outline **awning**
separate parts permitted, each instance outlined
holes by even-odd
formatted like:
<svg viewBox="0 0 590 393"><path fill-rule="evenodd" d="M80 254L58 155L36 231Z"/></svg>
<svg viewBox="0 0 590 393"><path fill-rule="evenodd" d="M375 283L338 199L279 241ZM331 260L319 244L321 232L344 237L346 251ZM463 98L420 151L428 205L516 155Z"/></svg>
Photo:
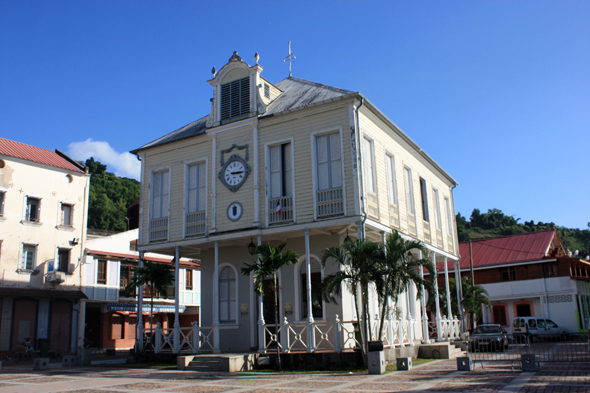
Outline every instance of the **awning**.
<svg viewBox="0 0 590 393"><path fill-rule="evenodd" d="M107 310L110 311L135 312L137 312L137 304L127 303L107 303ZM175 305L170 305L154 304L153 308L154 312L161 313L175 313ZM148 314L151 310L151 305L143 303L143 312ZM179 312L182 313L186 310L186 306L179 306Z"/></svg>
<svg viewBox="0 0 590 393"><path fill-rule="evenodd" d="M22 297L64 299L87 299L87 296L82 291L78 290L43 289L11 287L5 286L0 286L0 297Z"/></svg>

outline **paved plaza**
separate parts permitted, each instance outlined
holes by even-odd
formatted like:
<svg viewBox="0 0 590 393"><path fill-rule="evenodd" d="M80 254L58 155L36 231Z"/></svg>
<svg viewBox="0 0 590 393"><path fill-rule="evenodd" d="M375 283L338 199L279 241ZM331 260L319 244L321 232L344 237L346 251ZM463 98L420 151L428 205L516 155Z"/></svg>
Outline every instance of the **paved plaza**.
<svg viewBox="0 0 590 393"><path fill-rule="evenodd" d="M98 366L67 368L55 365L46 371L32 371L30 365L14 365L3 368L0 374L0 393L16 392L23 393L58 392L81 393L132 392L182 392L191 393L236 392L279 393L346 392L396 392L400 391L423 392L543 392L590 392L590 363L544 363L539 372L511 371L510 366L495 363L477 364L475 370L468 372L457 372L455 360L440 360L414 367L411 371L399 371L381 375L327 374L258 373L211 373L169 370L128 369Z"/></svg>

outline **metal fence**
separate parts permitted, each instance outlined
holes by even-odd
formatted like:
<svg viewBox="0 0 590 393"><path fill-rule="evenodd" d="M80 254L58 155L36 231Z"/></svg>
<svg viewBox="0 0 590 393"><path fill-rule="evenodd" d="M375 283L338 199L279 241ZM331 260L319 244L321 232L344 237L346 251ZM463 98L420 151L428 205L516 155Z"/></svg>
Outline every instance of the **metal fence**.
<svg viewBox="0 0 590 393"><path fill-rule="evenodd" d="M519 336L507 335L503 337L482 337L472 336L466 340L467 354L476 365L481 364L482 367L498 365L503 362L512 368L519 367L523 354L534 354L536 362L540 363L549 362L590 362L590 347L588 335L576 334L568 334L560 336Z"/></svg>

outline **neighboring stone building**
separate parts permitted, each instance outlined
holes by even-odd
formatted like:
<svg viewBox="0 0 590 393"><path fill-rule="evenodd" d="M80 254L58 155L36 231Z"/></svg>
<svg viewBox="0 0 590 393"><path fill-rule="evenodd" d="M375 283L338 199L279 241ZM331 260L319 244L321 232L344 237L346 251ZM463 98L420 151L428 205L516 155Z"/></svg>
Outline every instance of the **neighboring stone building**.
<svg viewBox="0 0 590 393"><path fill-rule="evenodd" d="M27 335L38 349L40 340L49 340L50 349L61 352L75 352L77 345L80 308L84 307L84 293L80 290L81 278L80 267L86 233L89 176L83 167L58 150L54 152L6 139L0 138L0 264L1 268L0 285L1 309L0 332L0 351L14 351Z"/></svg>
<svg viewBox="0 0 590 393"><path fill-rule="evenodd" d="M360 93L291 77L274 84L260 76L263 68L257 64L250 67L235 53L209 82L214 87L210 114L133 151L142 161L139 239L138 250L200 259L202 266L202 295L201 331L206 340L200 344L215 352L263 350L273 345L274 318L273 295L268 292L261 298L255 296L251 277L242 276L243 262L253 260L246 246L268 242L274 245L284 242L300 256L298 265L280 269L280 321L284 332L279 339L284 348L311 350L354 346L353 322L355 318L352 295L346 290L339 304L326 304L319 296L318 287L322 277L335 271L333 266L321 270L320 257L324 248L341 245L347 236L362 237L381 242L384 235L396 228L408 238L422 240L436 261L458 260L453 194L456 181L376 107ZM391 319L385 345L413 344L423 338L422 313L414 288L410 288L410 297L402 296L396 306L401 312L399 321ZM343 323L340 343L335 341L333 328L336 314ZM378 313L378 299L371 300L371 316ZM175 318L179 329L187 329Z"/></svg>

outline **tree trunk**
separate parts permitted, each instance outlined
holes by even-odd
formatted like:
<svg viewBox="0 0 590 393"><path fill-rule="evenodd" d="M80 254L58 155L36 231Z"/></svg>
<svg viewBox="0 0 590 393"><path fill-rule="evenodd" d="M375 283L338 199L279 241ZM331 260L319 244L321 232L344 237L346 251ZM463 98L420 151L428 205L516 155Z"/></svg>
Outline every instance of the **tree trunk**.
<svg viewBox="0 0 590 393"><path fill-rule="evenodd" d="M276 344L277 354L277 359L278 363L279 371L282 371L282 367L280 353L278 334L279 334L279 327L278 318L279 314L278 299L278 291L276 278L276 274L277 273L273 274L274 290L275 315L275 334L277 338Z"/></svg>
<svg viewBox="0 0 590 393"><path fill-rule="evenodd" d="M382 340L384 320L386 311L392 312L390 311L392 310L386 310L388 309L387 305L387 301L389 297L389 290L388 290L390 283L390 276L388 275L386 282L386 287L384 295L383 302L381 309L381 315L379 327L379 331L378 340ZM389 343L389 344L391 348L393 347L393 343Z"/></svg>

